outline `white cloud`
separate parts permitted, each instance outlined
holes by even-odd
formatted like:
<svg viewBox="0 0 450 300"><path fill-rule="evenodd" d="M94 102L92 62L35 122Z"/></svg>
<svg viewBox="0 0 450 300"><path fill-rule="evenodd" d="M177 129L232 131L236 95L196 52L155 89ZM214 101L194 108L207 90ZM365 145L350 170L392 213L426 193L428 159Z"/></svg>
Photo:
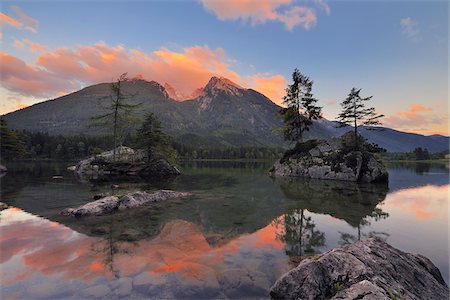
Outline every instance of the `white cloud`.
<svg viewBox="0 0 450 300"><path fill-rule="evenodd" d="M416 42L420 41L421 37L420 36L420 31L418 28L418 22L409 17L406 18L402 18L400 21L400 26L401 24L403 34L407 36L412 41Z"/></svg>

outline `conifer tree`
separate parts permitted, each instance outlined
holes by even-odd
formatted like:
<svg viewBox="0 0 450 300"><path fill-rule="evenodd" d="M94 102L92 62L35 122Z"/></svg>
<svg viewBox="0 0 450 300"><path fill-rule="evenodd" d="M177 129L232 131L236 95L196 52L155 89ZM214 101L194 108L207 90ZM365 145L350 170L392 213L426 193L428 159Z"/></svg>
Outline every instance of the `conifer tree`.
<svg viewBox="0 0 450 300"><path fill-rule="evenodd" d="M349 126L354 126L354 132L355 148L358 148L358 127L362 125L368 126L381 125L380 118L385 116L383 115L378 115L373 107L366 108L365 102L372 100L372 96L361 98L360 93L361 89L352 88L348 96L341 104L342 110L337 119L340 124L340 127Z"/></svg>
<svg viewBox="0 0 450 300"><path fill-rule="evenodd" d="M113 161L116 161L116 149L125 134L125 130L132 124L136 122L135 118L133 116L133 111L141 104L130 104L126 102L131 96L124 93L122 84L128 80L127 73L123 73L117 80L117 81L111 84L111 94L109 97L109 103L105 108L107 113L93 118L94 126L106 126L112 128L114 146L113 153Z"/></svg>
<svg viewBox="0 0 450 300"><path fill-rule="evenodd" d="M301 74L299 70L295 69L292 75L293 82L286 90L286 95L284 98L284 103L287 107L281 109L280 112L284 122L283 132L285 140L295 142L303 142L303 138L304 132L309 130L310 126L313 124L312 120L318 120L321 116L321 107L315 105L318 100L313 97L312 90L313 81L307 76Z"/></svg>
<svg viewBox="0 0 450 300"><path fill-rule="evenodd" d="M169 137L164 133L162 129L162 125L159 119L152 113L148 113L146 116L144 121L137 133L139 145L145 149L148 163L154 155L155 152L165 155L169 161L174 162L176 156L176 152L171 145Z"/></svg>
<svg viewBox="0 0 450 300"><path fill-rule="evenodd" d="M7 126L7 122L0 118L0 153L1 159L6 159L6 160L18 158L22 157L26 154L26 150L25 145L21 138L17 134L15 131L10 130Z"/></svg>

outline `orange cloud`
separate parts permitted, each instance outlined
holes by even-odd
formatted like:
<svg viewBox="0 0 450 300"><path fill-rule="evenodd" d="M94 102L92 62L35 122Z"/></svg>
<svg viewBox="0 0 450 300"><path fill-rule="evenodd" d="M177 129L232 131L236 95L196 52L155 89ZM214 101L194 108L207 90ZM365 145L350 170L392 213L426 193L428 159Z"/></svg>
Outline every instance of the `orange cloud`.
<svg viewBox="0 0 450 300"><path fill-rule="evenodd" d="M400 111L384 118L383 123L389 127L409 132L415 132L425 134L427 134L440 132L448 135L448 117L442 114L446 112L433 112L433 108L417 104L411 104L407 111Z"/></svg>
<svg viewBox="0 0 450 300"><path fill-rule="evenodd" d="M277 75L265 77L262 75L254 75L249 78L250 85L256 90L260 92L266 96L270 99L275 103L279 105L283 105L283 97L285 94L285 90L287 86L287 82L283 76Z"/></svg>
<svg viewBox="0 0 450 300"><path fill-rule="evenodd" d="M33 42L27 39L23 39L23 43L29 46L29 51L33 53L38 52L44 52L47 50L47 46L43 45L39 43Z"/></svg>
<svg viewBox="0 0 450 300"><path fill-rule="evenodd" d="M49 96L53 95L55 90L70 90L75 88L75 85L69 80L61 78L56 74L50 72L27 64L23 61L6 53L0 51L0 65L2 65L2 86L11 91L22 95L35 96Z"/></svg>
<svg viewBox="0 0 450 300"><path fill-rule="evenodd" d="M30 105L24 104L18 104L16 107L17 110L25 108L29 106Z"/></svg>
<svg viewBox="0 0 450 300"><path fill-rule="evenodd" d="M277 21L283 23L286 28L290 30L297 26L302 26L306 29L309 29L316 24L317 20L316 12L313 7L293 5L294 0L230 0L226 1L202 0L201 2L206 10L216 15L218 19L223 21L228 20L241 20L244 22L250 22L253 26L271 21ZM319 8L324 10L326 14L330 14L330 8L324 0L315 0L314 2Z"/></svg>
<svg viewBox="0 0 450 300"><path fill-rule="evenodd" d="M284 77L280 75L264 75L258 74L247 76L243 76L230 69L230 60L222 48L210 49L207 45L190 47L178 52L164 48L148 53L135 49L128 50L123 46L110 47L101 42L91 45L79 45L75 49L61 48L49 51L45 46L24 39L21 43L43 53L37 57L35 66L27 64L18 58L5 53L0 56L1 62L4 67L3 85L11 91L22 95L45 96L54 96L58 94L71 92L89 84L112 81L119 74L127 71L130 78L137 77L162 83L168 82L182 94L189 95L200 87L204 86L213 75L227 78L245 87L252 87L266 95L276 103L280 103L286 84Z"/></svg>
<svg viewBox="0 0 450 300"><path fill-rule="evenodd" d="M9 16L5 14L0 12L0 25L3 26L7 25L15 27L21 27L23 24L20 22Z"/></svg>
<svg viewBox="0 0 450 300"><path fill-rule="evenodd" d="M35 33L37 33L37 31L38 21L29 16L24 12L22 11L20 7L16 6L11 6L10 8L14 15L14 17L12 17L0 12L0 26L11 26L17 28L22 28L26 29Z"/></svg>

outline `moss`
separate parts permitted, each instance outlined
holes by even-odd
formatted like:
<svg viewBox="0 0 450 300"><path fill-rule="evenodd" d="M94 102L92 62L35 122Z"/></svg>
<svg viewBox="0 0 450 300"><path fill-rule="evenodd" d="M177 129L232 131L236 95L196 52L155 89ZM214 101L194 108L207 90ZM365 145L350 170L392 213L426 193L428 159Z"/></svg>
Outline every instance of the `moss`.
<svg viewBox="0 0 450 300"><path fill-rule="evenodd" d="M336 295L339 292L345 289L345 284L342 282L338 282L334 283L334 284L332 288L332 296Z"/></svg>
<svg viewBox="0 0 450 300"><path fill-rule="evenodd" d="M393 291L391 290L389 290L388 293L389 298L393 300L402 300L403 298L399 295Z"/></svg>

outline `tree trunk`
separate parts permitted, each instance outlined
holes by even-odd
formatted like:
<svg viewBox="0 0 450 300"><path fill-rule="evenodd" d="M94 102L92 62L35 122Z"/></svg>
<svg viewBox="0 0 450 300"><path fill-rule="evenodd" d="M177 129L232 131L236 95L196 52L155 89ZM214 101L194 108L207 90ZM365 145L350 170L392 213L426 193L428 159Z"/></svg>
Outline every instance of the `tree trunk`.
<svg viewBox="0 0 450 300"><path fill-rule="evenodd" d="M300 227L299 242L299 255L301 258L302 254L302 242L303 226L304 211L305 210L301 209Z"/></svg>
<svg viewBox="0 0 450 300"><path fill-rule="evenodd" d="M117 139L117 124L118 112L120 97L120 81L118 81L118 85L116 99L115 103L114 122L114 129L113 138L114 142L113 157L113 162L116 162L116 157Z"/></svg>
<svg viewBox="0 0 450 300"><path fill-rule="evenodd" d="M359 149L358 148L358 144L357 137L358 139L357 132L357 124L356 107L356 100L354 100L354 136L355 150Z"/></svg>

